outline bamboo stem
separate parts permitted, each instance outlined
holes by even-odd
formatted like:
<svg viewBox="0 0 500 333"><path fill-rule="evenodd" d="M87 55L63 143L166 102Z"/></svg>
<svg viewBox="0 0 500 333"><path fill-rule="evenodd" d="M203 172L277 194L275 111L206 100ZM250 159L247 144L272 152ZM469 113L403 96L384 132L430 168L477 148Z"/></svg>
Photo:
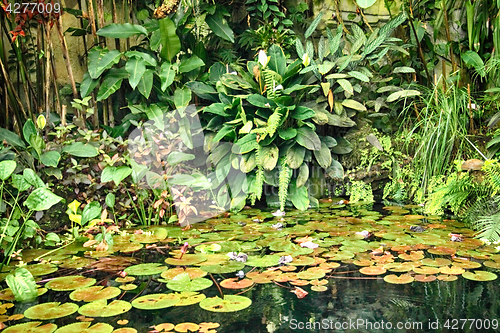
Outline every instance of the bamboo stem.
<svg viewBox="0 0 500 333"><path fill-rule="evenodd" d="M45 85L44 90L45 88L44 94L45 92L44 101L44 107L47 118L50 112L49 98L50 88L51 67L51 63L50 59L51 57L49 43L50 45L50 25L47 21L44 26L45 30L45 35L47 42L47 44L45 54L46 59L45 70Z"/></svg>
<svg viewBox="0 0 500 333"><path fill-rule="evenodd" d="M448 15L447 11L446 2L445 0L442 0L442 4L444 13L445 28L448 44L449 42L450 48L450 59L452 66L452 71L456 73L457 67L454 59L453 46L449 29L448 22Z"/></svg>
<svg viewBox="0 0 500 333"><path fill-rule="evenodd" d="M414 17L413 16L413 11L412 0L409 0L409 4L410 14L409 20L410 26L416 41L419 57L421 59L428 81L428 82L432 82L430 73L429 72L423 51L415 28L413 22Z"/></svg>
<svg viewBox="0 0 500 333"><path fill-rule="evenodd" d="M73 94L73 98L78 98L78 94L71 64L67 45L64 34L63 33L63 28L62 19L60 15L56 23L57 30L61 45L63 57L65 62L68 75L72 89Z"/></svg>

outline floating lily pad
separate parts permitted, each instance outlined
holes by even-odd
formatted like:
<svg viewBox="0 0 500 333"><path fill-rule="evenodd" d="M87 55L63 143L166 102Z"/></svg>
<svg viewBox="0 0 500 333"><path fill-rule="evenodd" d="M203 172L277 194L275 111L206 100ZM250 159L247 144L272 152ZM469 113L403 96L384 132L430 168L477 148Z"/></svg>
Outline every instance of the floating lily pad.
<svg viewBox="0 0 500 333"><path fill-rule="evenodd" d="M170 264L168 265L187 266L197 264L203 262L207 260L207 255L203 254L184 254L182 258L182 259L173 257L165 259L165 263Z"/></svg>
<svg viewBox="0 0 500 333"><path fill-rule="evenodd" d="M460 261L455 261L451 264L454 266L459 267L466 269L474 269L479 268L482 266L481 263L476 262L472 261L464 260L458 260Z"/></svg>
<svg viewBox="0 0 500 333"><path fill-rule="evenodd" d="M243 279L239 280L238 278L231 278L221 281L220 284L221 286L228 289L244 289L249 287L253 285L254 281L247 279Z"/></svg>
<svg viewBox="0 0 500 333"><path fill-rule="evenodd" d="M74 313L78 310L78 305L74 303L69 303L51 302L36 305L29 308L24 312L25 317L29 319L42 320L47 320L59 318L63 317L68 316Z"/></svg>
<svg viewBox="0 0 500 333"><path fill-rule="evenodd" d="M442 266L444 267L440 267L439 269L442 274L451 275L460 275L464 273L465 271L463 268L454 266Z"/></svg>
<svg viewBox="0 0 500 333"><path fill-rule="evenodd" d="M203 290L209 288L214 284L211 280L203 278L198 278L191 280L188 273L183 273L178 275L173 279L167 283L167 288L176 291L188 291L193 292Z"/></svg>
<svg viewBox="0 0 500 333"><path fill-rule="evenodd" d="M78 257L74 256L63 260L59 266L59 267L63 268L80 269L84 268L91 264L95 262L97 260L93 259L84 257Z"/></svg>
<svg viewBox="0 0 500 333"><path fill-rule="evenodd" d="M174 329L175 325L170 323L163 323L161 324L155 325L154 328L156 331L163 332L168 332Z"/></svg>
<svg viewBox="0 0 500 333"><path fill-rule="evenodd" d="M438 275L437 278L438 280L448 282L454 281L458 279L456 275L446 275L440 274L442 275Z"/></svg>
<svg viewBox="0 0 500 333"><path fill-rule="evenodd" d="M168 294L151 294L139 297L132 301L131 305L135 308L146 310L153 310L165 308L173 306L180 302L180 297L173 293Z"/></svg>
<svg viewBox="0 0 500 333"><path fill-rule="evenodd" d="M227 261L226 263L206 266L200 266L202 270L209 273L224 274L235 272L240 270L244 268L245 264L241 262L233 261Z"/></svg>
<svg viewBox="0 0 500 333"><path fill-rule="evenodd" d="M200 328L198 324L192 323L180 323L175 326L174 330L181 333L188 332L196 332Z"/></svg>
<svg viewBox="0 0 500 333"><path fill-rule="evenodd" d="M436 267L422 266L420 267L414 267L413 271L418 274L429 275L438 274L440 271L440 269Z"/></svg>
<svg viewBox="0 0 500 333"><path fill-rule="evenodd" d="M332 252L324 253L323 256L329 258L330 260L339 261L354 258L355 254L351 252L345 251L340 251L338 252Z"/></svg>
<svg viewBox="0 0 500 333"><path fill-rule="evenodd" d="M126 301L120 300L114 300L108 304L106 300L99 300L84 305L77 311L82 315L89 317L106 317L115 316L124 313L128 312L132 307L130 303Z"/></svg>
<svg viewBox="0 0 500 333"><path fill-rule="evenodd" d="M368 267L363 267L358 271L361 273L367 275L380 275L386 273L386 269L384 267L380 266L366 266Z"/></svg>
<svg viewBox="0 0 500 333"><path fill-rule="evenodd" d="M170 269L169 269L161 273L161 277L166 280L171 280L176 276L183 273L188 273L191 279L199 278L203 277L207 275L207 272L199 268L195 267L181 268L183 267L178 267Z"/></svg>
<svg viewBox="0 0 500 333"><path fill-rule="evenodd" d="M180 298L179 302L174 305L177 306L186 306L198 303L202 301L202 300L206 298L207 297L203 294L195 292L183 292L179 293L174 293Z"/></svg>
<svg viewBox="0 0 500 333"><path fill-rule="evenodd" d="M152 243L156 243L166 238L168 234L168 233L167 229L160 227L151 227L146 231L142 233L138 234L136 232L133 236L133 238L134 242L141 243L151 244Z"/></svg>
<svg viewBox="0 0 500 333"><path fill-rule="evenodd" d="M91 326L91 322L76 322L78 323L73 323L62 327L58 329L55 333L113 333L113 327L106 323L97 323Z"/></svg>
<svg viewBox="0 0 500 333"><path fill-rule="evenodd" d="M80 288L72 292L69 296L71 300L76 301L91 302L99 300L105 300L113 298L118 296L121 292L119 288L113 287L108 287L104 288L104 286L93 286L86 288Z"/></svg>
<svg viewBox="0 0 500 333"><path fill-rule="evenodd" d="M78 288L83 288L91 286L95 284L96 280L93 278L89 278L79 275L71 276L59 277L52 280L46 283L45 286L46 288L57 291L69 291L74 290Z"/></svg>
<svg viewBox="0 0 500 333"><path fill-rule="evenodd" d="M398 256L399 258L404 260L413 261L420 260L424 258L424 253L421 251L411 251L413 252L400 254Z"/></svg>
<svg viewBox="0 0 500 333"><path fill-rule="evenodd" d="M254 282L260 284L272 283L272 281L282 274L281 271L272 271L268 270L261 273L257 272L259 271L254 271L247 274L247 278L249 278ZM294 276L296 276L295 272L294 274L293 272Z"/></svg>
<svg viewBox="0 0 500 333"><path fill-rule="evenodd" d="M310 280L315 280L323 278L325 275L324 271L316 270L309 269L298 273L297 274L297 278L301 279Z"/></svg>
<svg viewBox="0 0 500 333"><path fill-rule="evenodd" d="M123 277L119 277L114 280L118 283L126 283L131 282L136 280L137 279L133 276L127 276Z"/></svg>
<svg viewBox="0 0 500 333"><path fill-rule="evenodd" d="M410 283L414 281L414 278L411 276L407 274L403 274L399 276L392 274L384 276L384 281L388 282L386 283L397 284L405 284Z"/></svg>
<svg viewBox="0 0 500 333"><path fill-rule="evenodd" d="M123 328L116 329L111 333L137 333L138 331L136 329L128 327L121 327Z"/></svg>
<svg viewBox="0 0 500 333"><path fill-rule="evenodd" d="M40 326L43 322L38 321L36 322L29 322L15 325L5 328L1 333L52 333L57 329L57 325L52 323L48 323L44 325Z"/></svg>
<svg viewBox="0 0 500 333"><path fill-rule="evenodd" d="M209 298L207 298L200 303L200 307L206 310L214 312L234 312L242 310L250 306L252 303L251 299L243 296L233 295L225 295L223 299L219 298L218 296Z"/></svg>
<svg viewBox="0 0 500 333"><path fill-rule="evenodd" d="M288 265L295 266L307 266L311 265L315 263L315 259L311 257L305 256L299 256L293 258L292 262L288 263Z"/></svg>
<svg viewBox="0 0 500 333"><path fill-rule="evenodd" d="M52 264L43 264L39 263L41 264L28 265L23 268L25 268L34 276L41 276L50 274L55 272L59 269L56 265Z"/></svg>
<svg viewBox="0 0 500 333"><path fill-rule="evenodd" d="M435 267L438 267L451 265L451 260L443 258L438 258L434 259L428 258L426 258L421 261L423 265Z"/></svg>
<svg viewBox="0 0 500 333"><path fill-rule="evenodd" d="M457 250L456 249L451 247L437 246L438 247L428 249L427 251L432 254L439 255L451 255L455 254Z"/></svg>
<svg viewBox="0 0 500 333"><path fill-rule="evenodd" d="M436 276L434 275L415 275L414 278L416 281L421 282L431 282L436 280Z"/></svg>
<svg viewBox="0 0 500 333"><path fill-rule="evenodd" d="M135 284L124 284L119 286L119 289L126 291L128 291L136 289L138 286Z"/></svg>
<svg viewBox="0 0 500 333"><path fill-rule="evenodd" d="M498 276L494 273L485 271L479 271L469 272L470 271L463 273L462 276L467 279L477 281L491 281L496 279L497 277Z"/></svg>
<svg viewBox="0 0 500 333"><path fill-rule="evenodd" d="M15 297L10 288L6 288L6 289L0 291L0 300L9 301L15 301ZM46 293L49 290L46 288L38 288L37 291L37 296L40 296Z"/></svg>
<svg viewBox="0 0 500 333"><path fill-rule="evenodd" d="M482 263L484 264L483 265L487 267L496 269L500 269L500 262L492 261L486 261Z"/></svg>
<svg viewBox="0 0 500 333"><path fill-rule="evenodd" d="M255 267L269 267L278 265L280 257L279 255L267 255L260 257L254 256L250 256L246 262L245 261L245 265Z"/></svg>
<svg viewBox="0 0 500 333"><path fill-rule="evenodd" d="M146 263L144 264L140 264L128 267L124 270L128 275L142 276L155 275L160 274L169 268L167 266L163 266L162 267L160 263Z"/></svg>
<svg viewBox="0 0 500 333"><path fill-rule="evenodd" d="M329 289L325 286L320 285L316 285L311 287L311 290L318 292L323 292L328 290Z"/></svg>

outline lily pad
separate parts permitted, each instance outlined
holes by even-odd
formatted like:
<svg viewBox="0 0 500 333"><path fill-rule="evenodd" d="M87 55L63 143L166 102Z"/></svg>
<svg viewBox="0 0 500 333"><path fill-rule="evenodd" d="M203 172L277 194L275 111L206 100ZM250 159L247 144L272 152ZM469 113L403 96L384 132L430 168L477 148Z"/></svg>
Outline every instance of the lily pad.
<svg viewBox="0 0 500 333"><path fill-rule="evenodd" d="M70 276L59 277L52 280L46 283L45 286L46 288L57 291L69 291L74 290L78 288L83 288L91 286L96 283L96 279L92 278L88 278L80 275Z"/></svg>
<svg viewBox="0 0 500 333"><path fill-rule="evenodd" d="M188 332L196 332L200 328L198 324L192 323L180 323L175 326L174 330L181 333Z"/></svg>
<svg viewBox="0 0 500 333"><path fill-rule="evenodd" d="M315 270L310 269L297 273L297 278L301 279L310 280L315 280L323 278L325 275L325 273L324 272L320 270Z"/></svg>
<svg viewBox="0 0 500 333"><path fill-rule="evenodd" d="M494 273L485 271L479 271L469 272L470 271L463 273L462 276L467 279L477 281L491 281L496 279L497 277L498 276Z"/></svg>
<svg viewBox="0 0 500 333"><path fill-rule="evenodd" d="M277 266L279 262L280 256L278 255L266 255L262 257L252 256L251 255L245 263L247 266L258 267L266 267Z"/></svg>
<svg viewBox="0 0 500 333"><path fill-rule="evenodd" d="M496 269L500 269L500 262L494 261L487 261L483 262L483 265L490 268Z"/></svg>
<svg viewBox="0 0 500 333"><path fill-rule="evenodd" d="M207 297L203 294L196 292L182 292L180 293L174 293L180 298L179 302L174 305L177 306L186 306L199 303L200 302Z"/></svg>
<svg viewBox="0 0 500 333"><path fill-rule="evenodd" d="M151 227L146 231L142 233L138 234L134 234L133 238L134 242L150 244L159 242L167 237L168 233L167 229L160 227Z"/></svg>
<svg viewBox="0 0 500 333"><path fill-rule="evenodd" d="M167 266L163 266L162 267L160 263L146 263L144 264L140 264L128 267L124 270L128 275L142 276L155 275L160 274L169 268Z"/></svg>
<svg viewBox="0 0 500 333"><path fill-rule="evenodd" d="M460 275L464 273L466 271L463 268L454 266L442 266L444 267L440 267L439 269L442 274L451 275Z"/></svg>
<svg viewBox="0 0 500 333"><path fill-rule="evenodd" d="M6 289L0 291L0 300L9 301L15 301L15 297L10 288L6 288ZM38 288L37 291L37 296L40 296L46 293L49 290L46 288Z"/></svg>
<svg viewBox="0 0 500 333"><path fill-rule="evenodd" d="M126 301L120 300L114 300L108 304L106 300L99 300L83 305L78 311L79 313L88 317L109 317L118 315L129 311L132 307L130 303Z"/></svg>
<svg viewBox="0 0 500 333"><path fill-rule="evenodd" d="M52 264L43 264L39 263L41 264L28 265L23 268L25 268L34 276L41 276L50 274L55 272L59 269L56 265Z"/></svg>
<svg viewBox="0 0 500 333"><path fill-rule="evenodd" d="M438 275L437 278L438 280L448 282L454 281L458 279L456 275L450 275L440 274L442 275Z"/></svg>
<svg viewBox="0 0 500 333"><path fill-rule="evenodd" d="M173 257L165 259L165 263L169 264L170 265L183 266L187 266L197 264L203 262L207 260L207 255L203 254L184 254L182 258L175 258Z"/></svg>
<svg viewBox="0 0 500 333"><path fill-rule="evenodd" d="M366 266L368 267L363 267L358 271L361 273L367 275L380 275L386 273L386 269L384 267L380 266Z"/></svg>
<svg viewBox="0 0 500 333"><path fill-rule="evenodd" d="M251 299L243 296L233 295L225 295L223 299L217 296L209 298L207 298L200 303L200 307L206 310L214 312L234 312L242 310L250 306L252 303Z"/></svg>
<svg viewBox="0 0 500 333"><path fill-rule="evenodd" d="M180 302L180 297L175 294L171 293L169 294L151 294L139 297L132 301L131 305L135 308L146 310L153 310L165 308L173 306Z"/></svg>
<svg viewBox="0 0 500 333"><path fill-rule="evenodd" d="M54 332L57 328L57 325L52 323L48 323L44 325L40 326L43 323L39 321L35 322L29 322L15 325L8 327L1 332L4 333L24 333L22 332L29 333L50 333Z"/></svg>
<svg viewBox="0 0 500 333"><path fill-rule="evenodd" d="M443 258L438 258L434 259L428 258L426 258L421 261L423 265L435 267L447 266L451 264L451 260Z"/></svg>
<svg viewBox="0 0 500 333"><path fill-rule="evenodd" d="M199 278L203 277L207 275L207 272L199 268L195 267L189 267L185 269L181 267L177 267L175 268L169 269L161 273L161 277L166 280L171 280L176 276L183 273L188 273L191 279Z"/></svg>
<svg viewBox="0 0 500 333"><path fill-rule="evenodd" d="M397 284L405 284L410 283L414 281L414 278L411 276L407 274L403 274L399 276L392 274L384 276L384 281L388 282L386 283Z"/></svg>
<svg viewBox="0 0 500 333"><path fill-rule="evenodd" d="M416 281L421 282L431 282L436 280L436 276L434 275L415 275L414 278Z"/></svg>
<svg viewBox="0 0 500 333"><path fill-rule="evenodd" d="M167 283L167 288L176 291L188 291L193 292L203 290L208 288L212 286L213 282L211 280L203 278L198 278L191 280L188 273L183 273L178 275L173 279Z"/></svg>
<svg viewBox="0 0 500 333"><path fill-rule="evenodd" d="M220 284L221 286L228 289L244 289L249 287L253 285L254 281L247 279L243 279L239 280L238 278L231 278L221 281Z"/></svg>
<svg viewBox="0 0 500 333"><path fill-rule="evenodd" d="M55 333L113 333L113 327L106 323L96 323L90 327L91 323L89 322L76 322L78 323L73 323L62 327L58 329Z"/></svg>
<svg viewBox="0 0 500 333"><path fill-rule="evenodd" d="M24 312L25 317L29 319L42 320L47 320L59 318L63 317L68 316L74 313L78 310L78 305L74 303L69 303L51 302L36 305L29 308Z"/></svg>
<svg viewBox="0 0 500 333"><path fill-rule="evenodd" d="M201 266L202 270L209 273L224 274L235 272L240 270L244 268L245 264L241 262L233 261L228 261L222 264L221 264L205 266Z"/></svg>
<svg viewBox="0 0 500 333"><path fill-rule="evenodd" d="M481 263L476 262L472 261L464 260L457 260L452 263L453 266L460 267L466 269L474 269L479 268L482 266Z"/></svg>
<svg viewBox="0 0 500 333"><path fill-rule="evenodd" d="M94 286L86 288L80 288L72 292L69 296L71 300L76 301L91 302L99 300L105 300L113 298L118 296L121 292L119 288L115 287Z"/></svg>
<svg viewBox="0 0 500 333"><path fill-rule="evenodd" d="M123 327L121 328L116 329L111 333L136 333L139 332L135 329L130 327Z"/></svg>
<svg viewBox="0 0 500 333"><path fill-rule="evenodd" d="M431 275L436 274L440 272L440 269L436 267L422 266L420 267L414 267L413 271L418 274L425 275Z"/></svg>

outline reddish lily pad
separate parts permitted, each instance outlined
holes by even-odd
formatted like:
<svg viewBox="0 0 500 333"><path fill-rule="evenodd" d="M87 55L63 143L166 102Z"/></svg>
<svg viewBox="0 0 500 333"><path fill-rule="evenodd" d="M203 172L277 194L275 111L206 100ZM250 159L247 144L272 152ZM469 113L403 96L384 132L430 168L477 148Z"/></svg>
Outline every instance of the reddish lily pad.
<svg viewBox="0 0 500 333"><path fill-rule="evenodd" d="M200 303L200 307L206 310L214 312L234 312L242 310L250 306L252 303L251 299L243 296L233 295L225 295L223 299L217 296L215 297L207 298Z"/></svg>
<svg viewBox="0 0 500 333"><path fill-rule="evenodd" d="M165 259L165 263L170 264L168 265L187 266L197 264L198 264L207 260L207 255L203 254L185 254L180 258L175 258L173 257Z"/></svg>
<svg viewBox="0 0 500 333"><path fill-rule="evenodd" d="M163 266L162 267L160 263L146 263L144 264L140 264L128 267L124 270L127 274L131 275L140 276L144 276L160 274L169 268L167 266Z"/></svg>
<svg viewBox="0 0 500 333"><path fill-rule="evenodd" d="M191 279L200 278L201 278L207 275L207 272L199 268L195 267L181 268L183 267L178 267L170 269L169 269L161 273L161 277L166 280L171 280L176 276L183 273L188 273Z"/></svg>
<svg viewBox="0 0 500 333"><path fill-rule="evenodd" d="M91 322L76 322L78 323L73 323L59 328L55 333L113 333L113 327L106 323L97 323L91 326Z"/></svg>
<svg viewBox="0 0 500 333"><path fill-rule="evenodd" d="M411 276L407 274L403 274L399 276L392 274L384 276L384 280L388 283L395 284L405 284L410 283L414 281L414 278Z"/></svg>
<svg viewBox="0 0 500 333"><path fill-rule="evenodd" d="M69 303L51 302L36 305L29 308L24 312L25 317L29 319L42 320L47 320L59 318L63 317L68 316L74 313L78 310L78 305L74 303Z"/></svg>
<svg viewBox="0 0 500 333"><path fill-rule="evenodd" d="M440 274L442 275L438 275L437 278L438 280L448 282L454 281L458 279L456 275L450 275Z"/></svg>
<svg viewBox="0 0 500 333"><path fill-rule="evenodd" d="M132 307L130 303L126 301L120 300L114 300L108 304L106 300L99 300L84 305L77 311L82 315L89 317L106 317L115 316L124 313L128 312Z"/></svg>
<svg viewBox="0 0 500 333"><path fill-rule="evenodd" d="M485 271L479 271L469 272L470 271L463 273L462 276L467 279L477 281L491 281L496 279L497 277L498 276L494 273Z"/></svg>
<svg viewBox="0 0 500 333"><path fill-rule="evenodd" d="M194 323L180 323L175 326L174 330L181 333L188 332L194 332L198 331L199 327L199 325Z"/></svg>
<svg viewBox="0 0 500 333"><path fill-rule="evenodd" d="M132 301L131 305L135 308L146 310L153 310L165 308L173 306L180 302L180 297L177 295L172 293L170 294L151 294L139 297Z"/></svg>
<svg viewBox="0 0 500 333"><path fill-rule="evenodd" d="M209 279L201 278L191 279L188 273L182 273L173 278L172 280L167 283L167 288L176 291L189 291L193 292L203 290L208 288L212 286L213 282Z"/></svg>
<svg viewBox="0 0 500 333"><path fill-rule="evenodd" d="M174 329L175 325L170 323L163 323L161 324L155 325L154 328L156 331L163 332L168 332Z"/></svg>
<svg viewBox="0 0 500 333"><path fill-rule="evenodd" d="M135 333L139 332L135 329L130 327L121 327L123 328L116 329L111 333Z"/></svg>
<svg viewBox="0 0 500 333"><path fill-rule="evenodd" d="M423 266L419 267L414 267L413 271L418 274L425 275L432 275L436 274L440 272L439 268L426 266Z"/></svg>
<svg viewBox="0 0 500 333"><path fill-rule="evenodd" d="M46 288L57 291L69 291L74 290L78 288L83 288L91 286L96 283L96 279L92 278L87 278L80 275L70 276L59 277L52 280L46 283L45 286Z"/></svg>
<svg viewBox="0 0 500 333"><path fill-rule="evenodd" d="M467 260L455 260L457 261L453 261L452 265L458 267L460 267L466 269L474 269L479 268L482 266L481 263L476 262Z"/></svg>
<svg viewBox="0 0 500 333"><path fill-rule="evenodd" d="M69 296L71 300L76 301L91 302L99 300L105 300L117 297L121 293L120 288L114 287L94 286L86 288L80 288L72 292Z"/></svg>
<svg viewBox="0 0 500 333"><path fill-rule="evenodd" d="M1 332L4 333L20 333L24 332L29 333L50 333L54 332L57 328L57 325L52 323L48 323L44 325L40 326L43 323L39 321L35 322L29 322L15 325L8 327Z"/></svg>
<svg viewBox="0 0 500 333"><path fill-rule="evenodd" d="M454 266L442 266L444 267L440 267L439 269L442 274L451 275L460 275L464 273L466 271L463 268Z"/></svg>
<svg viewBox="0 0 500 333"><path fill-rule="evenodd" d="M221 286L228 289L244 289L249 287L253 285L254 283L255 282L249 279L244 279L238 280L238 278L230 278L222 281L220 283Z"/></svg>
<svg viewBox="0 0 500 333"><path fill-rule="evenodd" d="M421 282L431 282L436 280L436 276L434 275L415 275L414 278L416 281Z"/></svg>

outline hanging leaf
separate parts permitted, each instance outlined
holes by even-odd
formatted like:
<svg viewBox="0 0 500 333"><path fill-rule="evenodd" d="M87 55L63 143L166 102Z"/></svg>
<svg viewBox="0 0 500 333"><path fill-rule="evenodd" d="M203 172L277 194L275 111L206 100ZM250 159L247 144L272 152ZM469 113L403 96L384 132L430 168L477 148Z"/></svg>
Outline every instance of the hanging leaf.
<svg viewBox="0 0 500 333"><path fill-rule="evenodd" d="M328 168L330 165L332 161L330 150L325 143L321 142L321 149L317 150L314 151L314 155L319 165L323 168Z"/></svg>
<svg viewBox="0 0 500 333"><path fill-rule="evenodd" d="M191 100L192 93L190 89L186 87L182 87L184 88L178 88L175 90L173 100L176 107L178 109L188 106Z"/></svg>
<svg viewBox="0 0 500 333"><path fill-rule="evenodd" d="M178 54L181 49L181 45L180 40L176 33L176 27L173 21L170 18L166 17L158 21L160 31L162 50L161 48L160 56L165 60L171 62L174 57Z"/></svg>
<svg viewBox="0 0 500 333"><path fill-rule="evenodd" d="M88 71L90 78L94 79L98 79L105 70L110 69L113 65L118 63L120 59L122 54L117 50L108 51L107 49L95 48L89 51L88 58Z"/></svg>
<svg viewBox="0 0 500 333"><path fill-rule="evenodd" d="M297 188L295 182L291 182L289 190L289 197L295 207L300 210L304 210L304 211L308 209L310 201L309 200L309 196L308 192L307 187L303 186Z"/></svg>
<svg viewBox="0 0 500 333"><path fill-rule="evenodd" d="M0 164L0 179L3 181L7 180L9 178L16 168L17 164L15 161L11 160L7 160L5 161L1 161Z"/></svg>
<svg viewBox="0 0 500 333"><path fill-rule="evenodd" d="M305 32L304 34L304 38L306 39L310 37L320 22L323 14L323 12L320 12L309 26ZM311 54L310 56L312 57L313 55Z"/></svg>
<svg viewBox="0 0 500 333"><path fill-rule="evenodd" d="M296 144L294 145L288 149L286 157L287 161L287 165L292 169L296 169L300 167L302 164L304 159L305 153L305 148Z"/></svg>
<svg viewBox="0 0 500 333"><path fill-rule="evenodd" d="M317 150L321 149L321 142L316 132L309 128L310 127L302 126L304 127L300 127L297 131L296 142L300 145L310 150ZM299 165L300 166L301 162Z"/></svg>
<svg viewBox="0 0 500 333"><path fill-rule="evenodd" d="M189 72L200 67L204 66L205 64L198 56L194 55L193 54L190 58L182 60L179 66L179 71L180 73L184 73Z"/></svg>
<svg viewBox="0 0 500 333"><path fill-rule="evenodd" d="M171 64L167 62L163 62L161 66L160 73L157 75L160 77L161 83L161 90L164 91L173 83L175 76L175 72L172 68Z"/></svg>
<svg viewBox="0 0 500 333"><path fill-rule="evenodd" d="M232 30L229 26L226 20L220 11L217 11L214 15L210 15L205 18L205 21L213 32L219 37L228 41L234 43L234 34Z"/></svg>
<svg viewBox="0 0 500 333"><path fill-rule="evenodd" d="M124 68L118 69L114 68L109 70L99 88L96 101L100 101L106 99L120 88L122 83L123 79L128 77L128 73Z"/></svg>
<svg viewBox="0 0 500 333"><path fill-rule="evenodd" d="M125 23L123 24L111 24L98 30L96 35L100 36L112 38L128 38L137 34L149 35L146 28L140 25L133 25L129 23Z"/></svg>
<svg viewBox="0 0 500 333"><path fill-rule="evenodd" d="M13 274L6 275L6 282L15 298L16 301L21 302L29 302L34 300L38 295L37 289L37 285L34 279L32 274L25 268L17 268Z"/></svg>
<svg viewBox="0 0 500 333"><path fill-rule="evenodd" d="M133 58L128 60L125 66L126 71L130 74L129 78L128 78L130 86L134 89L136 88L144 74L146 70L146 64L144 60L140 58Z"/></svg>
<svg viewBox="0 0 500 333"><path fill-rule="evenodd" d="M469 50L461 54L461 57L464 62L469 66L474 68L481 77L484 77L486 74L485 66L483 61L479 55L479 54L471 50Z"/></svg>
<svg viewBox="0 0 500 333"><path fill-rule="evenodd" d="M140 79L140 80L137 87L138 90L145 98L149 98L152 89L153 83L153 72L151 69L147 69L143 75Z"/></svg>

